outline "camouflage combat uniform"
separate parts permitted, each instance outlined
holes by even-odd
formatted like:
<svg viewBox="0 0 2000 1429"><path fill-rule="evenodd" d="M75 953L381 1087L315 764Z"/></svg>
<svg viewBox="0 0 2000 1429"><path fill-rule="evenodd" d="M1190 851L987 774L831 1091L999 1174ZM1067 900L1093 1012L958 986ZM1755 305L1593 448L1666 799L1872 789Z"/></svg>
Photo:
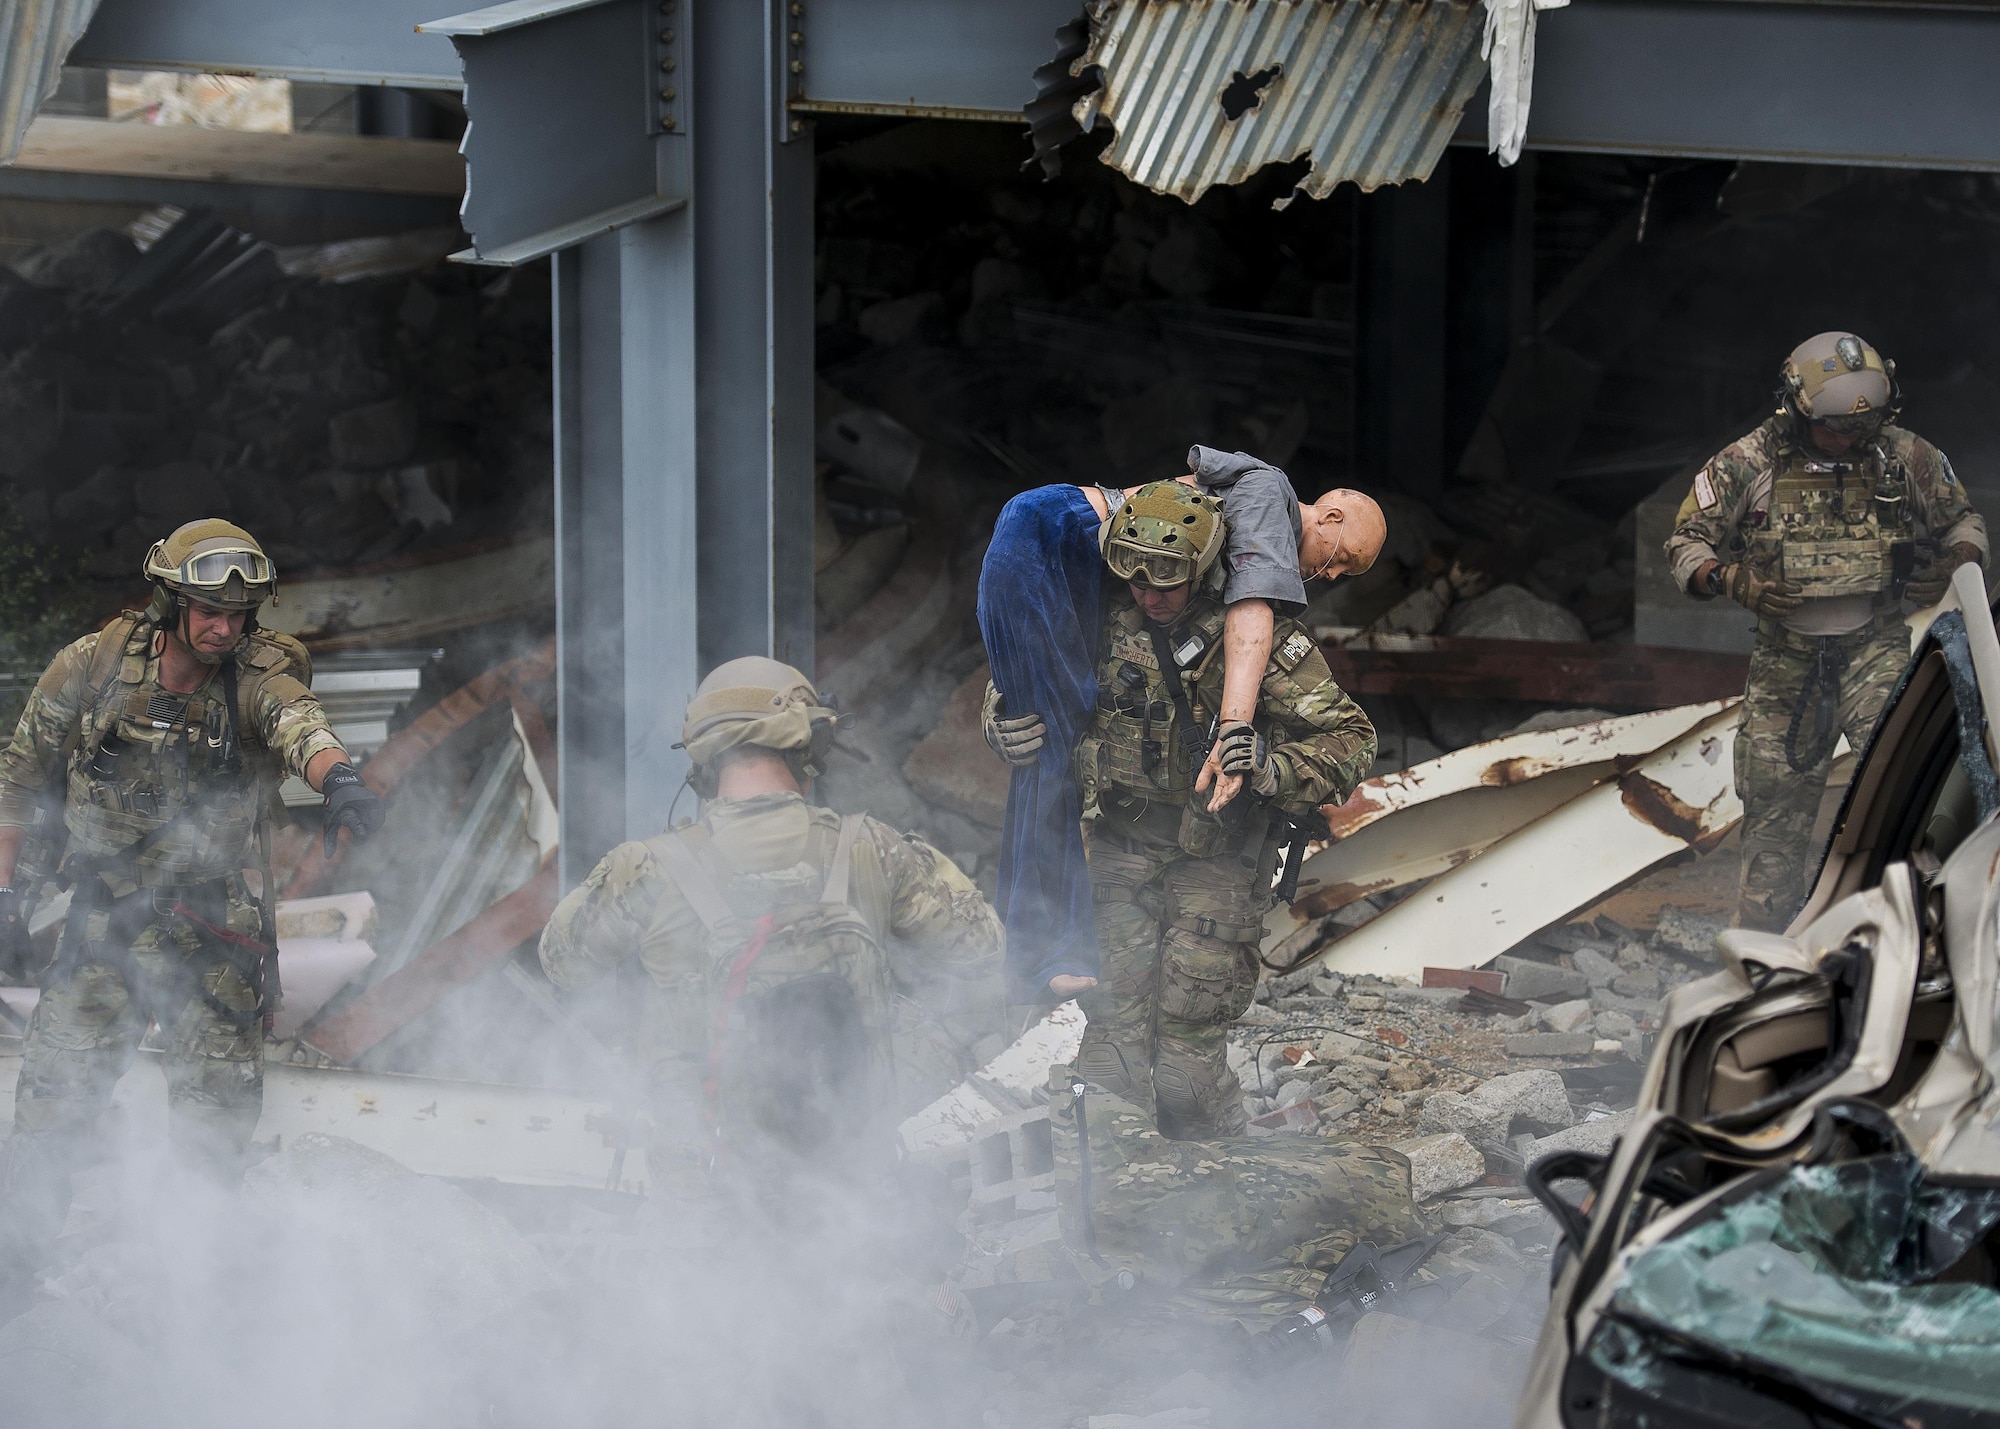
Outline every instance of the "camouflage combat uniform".
<svg viewBox="0 0 2000 1429"><path fill-rule="evenodd" d="M28 1029L16 1100L9 1180L31 1177L38 1155L60 1161L76 1153L152 1021L167 1037L165 1065L174 1138L227 1165L239 1158L255 1127L261 1107L264 915L243 875L264 863L258 831L284 774L302 776L316 754L341 748L310 688L310 656L290 636L251 633L191 696L161 688L155 628L130 614L58 653L32 693L10 744L0 754L0 825L30 830L31 844L53 831L36 827L59 793L67 846L62 868L73 889L70 911Z"/></svg>
<svg viewBox="0 0 2000 1429"><path fill-rule="evenodd" d="M1803 586L1804 606L1785 620L1760 617L1735 755L1737 791L1744 804L1739 924L1775 930L1787 923L1807 891L1809 846L1835 741L1842 732L1857 752L1863 748L1908 659L1909 639L1893 583L1898 545L1923 541L1988 549L1987 532L1943 454L1927 441L1891 424L1838 459L1804 449L1794 435L1790 417L1776 415L1713 458L1697 475L1664 548L1682 593L1705 561L1745 561ZM1815 634L1814 614L1842 598L1867 615L1857 629L1837 634Z"/></svg>
<svg viewBox="0 0 2000 1429"><path fill-rule="evenodd" d="M1266 1331L1315 1300L1332 1268L1360 1241L1386 1247L1420 1237L1427 1230L1413 1203L1408 1160L1394 1150L1308 1136L1232 1137L1196 1143L1166 1139L1155 1129L1152 1117L1129 1100L1090 1083L1084 1103L1089 1136L1089 1206L1085 1215L1071 1068L1055 1068L1049 1090L1059 1224L1028 1238L1010 1226L1006 1251L986 1248L969 1259L963 1280L1032 1282L1081 1278L1096 1304L1114 1305L1143 1322Z"/></svg>
<svg viewBox="0 0 2000 1429"><path fill-rule="evenodd" d="M1169 1136L1199 1138L1238 1133L1245 1125L1239 1086L1224 1057L1225 1028L1245 1011L1257 985L1257 954L1284 823L1346 798L1372 765L1377 743L1368 717L1335 683L1317 644L1297 621L1279 619L1254 721L1272 746L1279 787L1269 802L1244 792L1216 817L1192 787L1221 696L1224 607L1211 593L1198 593L1163 639L1181 670L1185 715L1161 672L1149 628L1123 587L1108 597L1100 648L1098 708L1075 757L1086 808L1096 802L1088 849L1101 954L1099 984L1078 998L1089 1022L1077 1066L1091 1079L1156 1110Z"/></svg>
<svg viewBox="0 0 2000 1429"><path fill-rule="evenodd" d="M792 980L832 970L856 992L861 1040L882 1116L903 1116L944 1092L973 1068L971 1047L997 1028L1005 1006L999 982L1003 937L997 916L967 876L929 844L865 816L842 817L789 791L710 801L692 826L615 847L558 906L540 942L541 963L553 983L568 989L586 985L637 952L657 995L649 1011L648 1068L665 1152L686 1151L714 1129L695 1120L720 1119L714 1089L728 1041L744 1032L730 1005ZM762 919L804 908L813 912L793 926L806 946L782 949L757 939ZM845 843L845 898L836 899L832 887ZM706 912L696 906L705 888L728 906ZM751 1054L783 1056L785 1049L761 1047ZM689 857L704 871L686 872Z"/></svg>

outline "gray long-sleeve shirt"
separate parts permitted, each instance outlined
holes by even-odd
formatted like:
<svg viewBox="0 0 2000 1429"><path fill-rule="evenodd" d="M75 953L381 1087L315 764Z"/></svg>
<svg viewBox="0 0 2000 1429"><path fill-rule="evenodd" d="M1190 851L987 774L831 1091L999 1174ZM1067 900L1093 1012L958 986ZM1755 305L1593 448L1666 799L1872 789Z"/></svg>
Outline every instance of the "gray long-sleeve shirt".
<svg viewBox="0 0 2000 1429"><path fill-rule="evenodd" d="M1229 565L1224 595L1226 604L1248 599L1267 599L1279 615L1296 615L1306 607L1306 595L1297 555L1303 532L1298 500L1286 474L1245 452L1226 453L1197 444L1189 450L1189 466L1198 486L1222 499L1227 532L1225 559Z"/></svg>

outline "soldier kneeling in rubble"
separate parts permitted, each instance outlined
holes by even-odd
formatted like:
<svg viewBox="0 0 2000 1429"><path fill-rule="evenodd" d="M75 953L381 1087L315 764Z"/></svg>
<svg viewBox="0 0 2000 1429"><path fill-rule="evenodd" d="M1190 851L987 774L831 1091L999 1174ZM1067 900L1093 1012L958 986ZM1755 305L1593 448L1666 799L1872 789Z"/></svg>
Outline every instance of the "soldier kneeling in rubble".
<svg viewBox="0 0 2000 1429"><path fill-rule="evenodd" d="M801 672L774 660L749 656L722 664L702 682L687 710L682 736L704 806L698 821L612 850L558 906L540 942L542 966L560 988L588 984L636 952L655 983L648 1070L660 1132L655 1153L679 1164L652 1168L669 1182L716 1151L759 1158L773 1147L815 1155L878 1145L888 1154L887 1126L948 1089L975 1065L973 1045L996 1031L1004 1008L998 979L1003 937L996 914L963 872L928 843L861 814L843 816L806 800L840 719Z"/></svg>

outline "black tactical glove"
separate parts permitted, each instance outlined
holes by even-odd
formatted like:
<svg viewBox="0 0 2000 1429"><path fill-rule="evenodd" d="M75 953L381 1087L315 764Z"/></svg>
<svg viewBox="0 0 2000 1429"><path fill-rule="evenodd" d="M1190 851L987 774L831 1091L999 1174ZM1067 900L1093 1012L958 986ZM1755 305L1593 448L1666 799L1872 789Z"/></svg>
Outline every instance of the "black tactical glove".
<svg viewBox="0 0 2000 1429"><path fill-rule="evenodd" d="M339 829L346 827L357 841L365 840L380 828L385 816L384 806L379 796L365 785L359 773L349 763L341 762L333 766L323 779L321 790L325 797L323 809L323 856L331 859L336 849Z"/></svg>
<svg viewBox="0 0 2000 1429"><path fill-rule="evenodd" d="M16 980L24 979L34 966L35 959L26 919L21 916L20 896L13 888L0 886L0 976Z"/></svg>
<svg viewBox="0 0 2000 1429"><path fill-rule="evenodd" d="M1720 572L1724 591L1734 600L1758 616L1780 617L1797 611L1803 602L1802 588L1795 583L1781 577L1758 571L1747 562L1724 566Z"/></svg>
<svg viewBox="0 0 2000 1429"><path fill-rule="evenodd" d="M1260 797L1271 798L1278 790L1278 772L1267 742L1248 722L1230 721L1220 727L1216 749L1222 774L1230 776L1244 776L1252 792Z"/></svg>
<svg viewBox="0 0 2000 1429"><path fill-rule="evenodd" d="M1047 736L1046 728L1040 716L1034 713L1002 719L999 714L1002 696L989 680L982 707L982 731L987 743L1009 766L1022 767L1034 764Z"/></svg>

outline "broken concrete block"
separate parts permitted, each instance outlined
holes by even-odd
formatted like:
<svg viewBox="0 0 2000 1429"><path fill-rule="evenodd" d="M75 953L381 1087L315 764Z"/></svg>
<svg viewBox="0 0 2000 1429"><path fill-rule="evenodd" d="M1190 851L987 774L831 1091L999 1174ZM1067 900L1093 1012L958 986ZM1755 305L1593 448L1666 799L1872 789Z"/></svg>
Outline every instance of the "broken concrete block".
<svg viewBox="0 0 2000 1429"><path fill-rule="evenodd" d="M1628 1013L1615 1009L1608 1009L1595 1014L1592 1020L1595 1032L1600 1036L1621 1039L1634 1035L1638 1029L1636 1020Z"/></svg>
<svg viewBox="0 0 2000 1429"><path fill-rule="evenodd" d="M1413 1199L1426 1201L1477 1182L1487 1174L1484 1158L1464 1135L1452 1131L1392 1144L1392 1149L1405 1154L1411 1165Z"/></svg>
<svg viewBox="0 0 2000 1429"><path fill-rule="evenodd" d="M1004 821L1011 771L986 745L981 728L981 705L988 672L983 664L954 691L937 726L916 746L903 766L904 777L915 791L925 799L991 829L999 829Z"/></svg>
<svg viewBox="0 0 2000 1429"><path fill-rule="evenodd" d="M1574 1114L1566 1088L1559 1074L1552 1070L1539 1069L1508 1074L1491 1079L1471 1094L1477 1099L1506 1113L1509 1130L1518 1123L1540 1133L1566 1128L1574 1121Z"/></svg>
<svg viewBox="0 0 2000 1429"><path fill-rule="evenodd" d="M1658 1022L1664 1006L1659 1000L1628 997L1607 988L1591 990L1590 997L1593 1008L1600 1012L1611 1010L1623 1011L1638 1020Z"/></svg>
<svg viewBox="0 0 2000 1429"><path fill-rule="evenodd" d="M1471 1095L1452 1092L1438 1092L1426 1100L1417 1120L1418 1131L1436 1134L1455 1132L1477 1141L1496 1142L1504 1139L1511 1118L1507 1110Z"/></svg>
<svg viewBox="0 0 2000 1429"><path fill-rule="evenodd" d="M1594 1154L1607 1154L1625 1127L1630 1123L1633 1113L1628 1109L1595 1120L1587 1121L1537 1139L1532 1148L1533 1160L1558 1151L1582 1151Z"/></svg>
<svg viewBox="0 0 2000 1429"><path fill-rule="evenodd" d="M1362 1038L1343 1032L1329 1032L1322 1037L1314 1049L1315 1054L1321 1062L1333 1063L1351 1056L1372 1054L1376 1045Z"/></svg>
<svg viewBox="0 0 2000 1429"><path fill-rule="evenodd" d="M1616 961L1593 948L1582 948L1572 955L1575 969L1584 975L1592 987L1608 986L1625 971Z"/></svg>
<svg viewBox="0 0 2000 1429"><path fill-rule="evenodd" d="M1529 1033L1510 1036L1505 1041L1505 1053L1511 1057L1537 1057L1556 1058L1589 1056L1594 1051L1595 1037L1590 1033Z"/></svg>
<svg viewBox="0 0 2000 1429"><path fill-rule="evenodd" d="M1443 630L1450 635L1463 637L1583 643L1589 639L1588 630L1576 614L1517 585L1503 584L1484 594L1455 604L1445 619Z"/></svg>
<svg viewBox="0 0 2000 1429"><path fill-rule="evenodd" d="M1493 961L1493 966L1507 974L1506 996L1523 1001L1533 1001L1587 996L1590 988L1590 981L1583 973L1528 959L1503 955Z"/></svg>
<svg viewBox="0 0 2000 1429"><path fill-rule="evenodd" d="M1590 1021L1592 1010L1591 1005L1586 997L1546 1006L1540 1011L1539 1020L1542 1026L1552 1033L1569 1033L1584 1030L1584 1025Z"/></svg>
<svg viewBox="0 0 2000 1429"><path fill-rule="evenodd" d="M1714 947L1715 938L1728 926L1725 920L1669 906L1661 909L1654 938L1663 947L1712 963L1717 957Z"/></svg>
<svg viewBox="0 0 2000 1429"><path fill-rule="evenodd" d="M1636 998L1653 998L1660 992L1661 980L1657 969L1647 968L1626 972L1612 983L1613 991L1624 996Z"/></svg>
<svg viewBox="0 0 2000 1429"><path fill-rule="evenodd" d="M1528 1214L1545 1214L1539 1202L1531 1198L1516 1199L1487 1196L1482 1196L1477 1199L1445 1202L1439 1209L1439 1216L1446 1225L1467 1226L1496 1230L1501 1234L1510 1234L1503 1226Z"/></svg>
<svg viewBox="0 0 2000 1429"><path fill-rule="evenodd" d="M404 399L396 398L343 411L328 420L329 453L336 466L361 469L390 466L408 459L414 449L417 432L417 414L413 405Z"/></svg>

